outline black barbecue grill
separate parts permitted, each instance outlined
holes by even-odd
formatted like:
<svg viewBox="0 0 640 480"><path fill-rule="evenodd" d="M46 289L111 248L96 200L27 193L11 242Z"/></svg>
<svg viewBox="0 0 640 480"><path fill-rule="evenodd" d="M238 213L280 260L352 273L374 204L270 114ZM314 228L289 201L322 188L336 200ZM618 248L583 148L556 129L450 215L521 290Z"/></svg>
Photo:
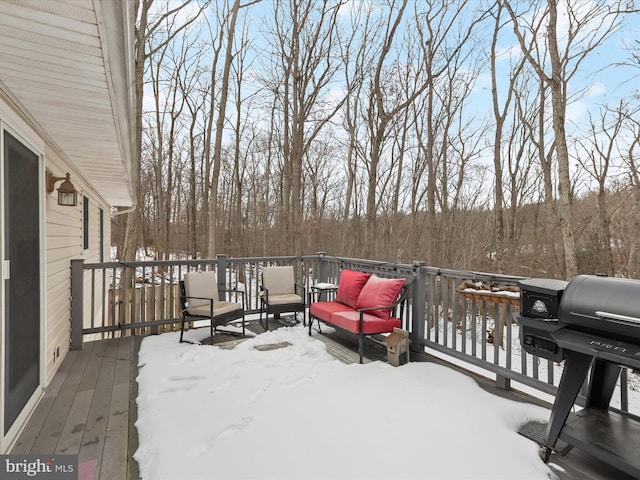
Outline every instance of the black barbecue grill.
<svg viewBox="0 0 640 480"><path fill-rule="evenodd" d="M600 276L581 275L569 282L547 279L531 279L520 282L521 294L520 311L516 318L521 327L522 348L528 353L554 361L566 361L541 450L541 457L547 463L558 438L599 458L640 479L640 417L610 408L610 403L622 366L640 370L640 281ZM588 378L585 406L572 420L567 420L588 373Z"/></svg>

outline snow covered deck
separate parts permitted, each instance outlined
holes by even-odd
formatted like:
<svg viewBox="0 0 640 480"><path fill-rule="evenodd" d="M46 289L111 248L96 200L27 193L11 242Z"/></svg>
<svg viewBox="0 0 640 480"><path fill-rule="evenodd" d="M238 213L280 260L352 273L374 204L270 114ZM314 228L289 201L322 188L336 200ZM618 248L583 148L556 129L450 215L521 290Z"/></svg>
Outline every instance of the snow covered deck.
<svg viewBox="0 0 640 480"><path fill-rule="evenodd" d="M138 447L138 434L134 423L138 419L136 401L137 394L138 353L142 337L126 337L85 343L82 351L70 352L11 453L33 454L62 453L79 454L79 479L128 479L139 478L138 466L132 455ZM565 457L553 455L554 473L561 479L582 479L631 478L573 448ZM328 352L345 363L358 363L357 344L353 339L336 333L314 337L326 344ZM534 402L531 398L514 391L505 391L495 387L495 382L477 377L457 367L452 367L473 377L487 391L514 400ZM216 335L215 342L230 348L238 343L236 336ZM385 350L374 345L366 350L373 360L385 360ZM501 467L500 450L494 458L487 458L487 462L495 465L497 478ZM450 418L451 428L459 429L459 435L469 435L455 425L458 419ZM381 431L380 441L386 441ZM261 327L253 326L259 334ZM184 407L176 404L176 410ZM425 356L422 360L433 361ZM479 443L487 441L480 437Z"/></svg>

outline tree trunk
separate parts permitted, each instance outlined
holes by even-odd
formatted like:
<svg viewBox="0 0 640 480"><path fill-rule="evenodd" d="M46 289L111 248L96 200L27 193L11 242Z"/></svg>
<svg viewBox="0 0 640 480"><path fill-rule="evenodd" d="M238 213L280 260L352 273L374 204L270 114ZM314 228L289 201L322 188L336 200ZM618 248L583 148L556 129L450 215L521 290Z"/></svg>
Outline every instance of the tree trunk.
<svg viewBox="0 0 640 480"><path fill-rule="evenodd" d="M566 93L566 83L562 76L563 68L559 53L559 47L557 37L557 0L549 0L549 22L548 33L549 49L552 71L550 85L552 105L552 115L556 146L558 175L559 215L564 252L565 278L570 279L576 276L578 272L577 268L576 251L572 217L571 194L571 185L569 165L569 157L565 127Z"/></svg>

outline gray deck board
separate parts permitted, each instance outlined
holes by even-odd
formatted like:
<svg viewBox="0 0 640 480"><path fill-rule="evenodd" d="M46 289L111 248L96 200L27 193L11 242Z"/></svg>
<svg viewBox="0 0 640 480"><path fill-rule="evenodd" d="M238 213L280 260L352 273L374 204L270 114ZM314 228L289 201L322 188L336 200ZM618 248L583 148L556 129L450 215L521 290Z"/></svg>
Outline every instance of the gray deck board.
<svg viewBox="0 0 640 480"><path fill-rule="evenodd" d="M100 478L108 479L121 478L126 478L127 472L127 441L129 433L129 399L133 342L131 336L121 340L117 353L114 378L112 400L109 407L106 436L104 442L104 448L100 465Z"/></svg>
<svg viewBox="0 0 640 480"><path fill-rule="evenodd" d="M55 453L72 454L78 454L81 444L91 404L93 400L97 379L100 368L100 363L91 360L87 362L80 380L75 397L71 405L70 411L57 444ZM106 348L106 343L100 342L91 344L90 359L101 356Z"/></svg>
<svg viewBox="0 0 640 480"><path fill-rule="evenodd" d="M138 446L137 432L135 426L137 415L136 399L137 395L138 350L143 337L126 337L87 343L81 352L69 352L11 452L25 454L75 453L79 455L80 478L124 480L139 478L138 466L132 457ZM564 457L553 454L550 465L560 480L601 480L611 478L628 478L609 466L574 448ZM344 363L358 363L357 340L353 336L330 333L315 336L327 345L327 350ZM385 361L385 350L378 345L367 342L365 362L377 360ZM495 383L476 381L487 389L516 400L525 401L530 397L514 392L496 392ZM220 334L214 343L226 342L229 349L238 343L238 337ZM249 327L257 334L263 330L254 324ZM277 322L270 322L270 328L279 328Z"/></svg>
<svg viewBox="0 0 640 480"><path fill-rule="evenodd" d="M59 391L33 444L31 447L31 452L38 452L55 453L66 422L78 390L78 386L80 382L92 350L93 345L89 345L87 349L80 352L76 355L63 383Z"/></svg>
<svg viewBox="0 0 640 480"><path fill-rule="evenodd" d="M119 342L123 339L113 339L105 342L106 347L102 355L93 357L93 362L102 362L97 379L91 404L89 409L81 446L78 453L78 460L80 468L84 468L90 471L99 472L101 467L109 414L109 410L114 392L114 385L115 365ZM100 478L97 474L95 478Z"/></svg>

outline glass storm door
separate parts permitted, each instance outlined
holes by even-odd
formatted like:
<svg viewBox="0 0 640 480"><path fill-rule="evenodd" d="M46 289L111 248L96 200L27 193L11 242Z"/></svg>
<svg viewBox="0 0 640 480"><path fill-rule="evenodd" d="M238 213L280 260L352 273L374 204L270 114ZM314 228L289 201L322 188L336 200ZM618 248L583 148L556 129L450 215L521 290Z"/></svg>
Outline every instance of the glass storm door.
<svg viewBox="0 0 640 480"><path fill-rule="evenodd" d="M39 157L6 131L4 137L4 224L5 240L4 257L9 268L8 278L4 282L5 293L4 330L4 390L5 394L4 417L4 431L5 435L40 384L40 317L41 303L40 278L39 185Z"/></svg>

